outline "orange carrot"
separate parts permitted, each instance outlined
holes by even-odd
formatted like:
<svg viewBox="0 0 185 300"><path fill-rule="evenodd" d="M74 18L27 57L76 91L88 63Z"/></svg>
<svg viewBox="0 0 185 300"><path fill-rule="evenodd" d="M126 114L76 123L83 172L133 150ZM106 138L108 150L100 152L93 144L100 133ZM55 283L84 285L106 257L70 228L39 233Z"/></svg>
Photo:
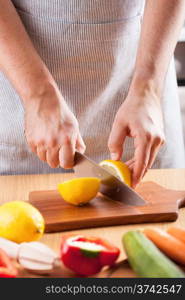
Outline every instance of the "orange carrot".
<svg viewBox="0 0 185 300"><path fill-rule="evenodd" d="M153 228L149 228L151 229L146 229L144 230L144 234L164 253L175 261L181 264L185 265L185 244L176 238L164 231L159 229Z"/></svg>
<svg viewBox="0 0 185 300"><path fill-rule="evenodd" d="M177 227L170 227L167 231L168 233L184 243L185 243L185 229Z"/></svg>

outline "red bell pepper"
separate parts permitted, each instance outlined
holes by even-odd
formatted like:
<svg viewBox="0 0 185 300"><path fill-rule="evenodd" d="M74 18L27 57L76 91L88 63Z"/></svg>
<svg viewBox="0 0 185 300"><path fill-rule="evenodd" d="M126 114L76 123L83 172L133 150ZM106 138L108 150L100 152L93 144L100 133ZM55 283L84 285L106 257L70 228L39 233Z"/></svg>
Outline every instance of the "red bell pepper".
<svg viewBox="0 0 185 300"><path fill-rule="evenodd" d="M17 276L17 272L16 268L15 268L7 254L1 249L0 250L0 278L15 278Z"/></svg>
<svg viewBox="0 0 185 300"><path fill-rule="evenodd" d="M117 259L119 255L120 251L117 247L112 246L111 244L104 240L99 238L93 237L87 237L80 235L76 236L72 236L67 238L63 238L61 246L61 259L65 266L77 274L85 276L89 276L93 275L97 273L105 266L112 266Z"/></svg>

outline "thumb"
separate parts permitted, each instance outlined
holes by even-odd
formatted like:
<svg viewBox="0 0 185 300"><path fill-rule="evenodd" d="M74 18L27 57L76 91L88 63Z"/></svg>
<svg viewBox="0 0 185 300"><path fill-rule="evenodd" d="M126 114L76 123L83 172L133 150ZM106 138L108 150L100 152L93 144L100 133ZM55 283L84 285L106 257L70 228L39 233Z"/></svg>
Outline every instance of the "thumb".
<svg viewBox="0 0 185 300"><path fill-rule="evenodd" d="M81 153L83 154L85 152L86 148L85 144L79 132L76 143L76 150L77 150Z"/></svg>
<svg viewBox="0 0 185 300"><path fill-rule="evenodd" d="M120 160L122 156L123 152L123 147L127 133L126 126L122 126L124 125L119 123L121 122L115 121L114 121L111 132L109 138L108 143L108 147L111 155L111 159L116 160Z"/></svg>

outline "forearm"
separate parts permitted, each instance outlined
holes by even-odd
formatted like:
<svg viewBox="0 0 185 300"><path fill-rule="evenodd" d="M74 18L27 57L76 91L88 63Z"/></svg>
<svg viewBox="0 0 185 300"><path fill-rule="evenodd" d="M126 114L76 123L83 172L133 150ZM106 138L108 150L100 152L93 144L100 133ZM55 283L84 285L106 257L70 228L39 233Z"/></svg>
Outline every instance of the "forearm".
<svg viewBox="0 0 185 300"><path fill-rule="evenodd" d="M0 68L5 74L19 94L25 104L35 98L40 94L45 93L45 89L46 89L55 84L53 79L50 73L44 63L39 56L36 51L28 35L25 30L23 25L11 1L7 0L0 0Z"/></svg>
<svg viewBox="0 0 185 300"><path fill-rule="evenodd" d="M183 22L185 14L185 0L146 0L146 3L141 33L140 43L139 44L134 74L131 86L132 87L152 89L160 97L163 89L165 77L167 72L169 63L173 54Z"/></svg>

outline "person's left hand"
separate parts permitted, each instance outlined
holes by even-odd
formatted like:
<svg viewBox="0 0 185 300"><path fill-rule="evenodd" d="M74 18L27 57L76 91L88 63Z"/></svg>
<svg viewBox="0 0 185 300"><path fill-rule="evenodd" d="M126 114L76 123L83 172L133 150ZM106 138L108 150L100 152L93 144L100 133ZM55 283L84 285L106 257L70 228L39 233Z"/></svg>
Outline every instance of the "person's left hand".
<svg viewBox="0 0 185 300"><path fill-rule="evenodd" d="M120 160L123 153L123 147L126 136L134 138L134 144L135 150L133 158L126 162L132 172L132 187L136 187L146 172L152 165L161 146L165 140L163 126L163 121L160 100L155 93L148 90L132 90L128 95L124 102L119 109L116 115L109 138L108 145L111 155L112 160Z"/></svg>

